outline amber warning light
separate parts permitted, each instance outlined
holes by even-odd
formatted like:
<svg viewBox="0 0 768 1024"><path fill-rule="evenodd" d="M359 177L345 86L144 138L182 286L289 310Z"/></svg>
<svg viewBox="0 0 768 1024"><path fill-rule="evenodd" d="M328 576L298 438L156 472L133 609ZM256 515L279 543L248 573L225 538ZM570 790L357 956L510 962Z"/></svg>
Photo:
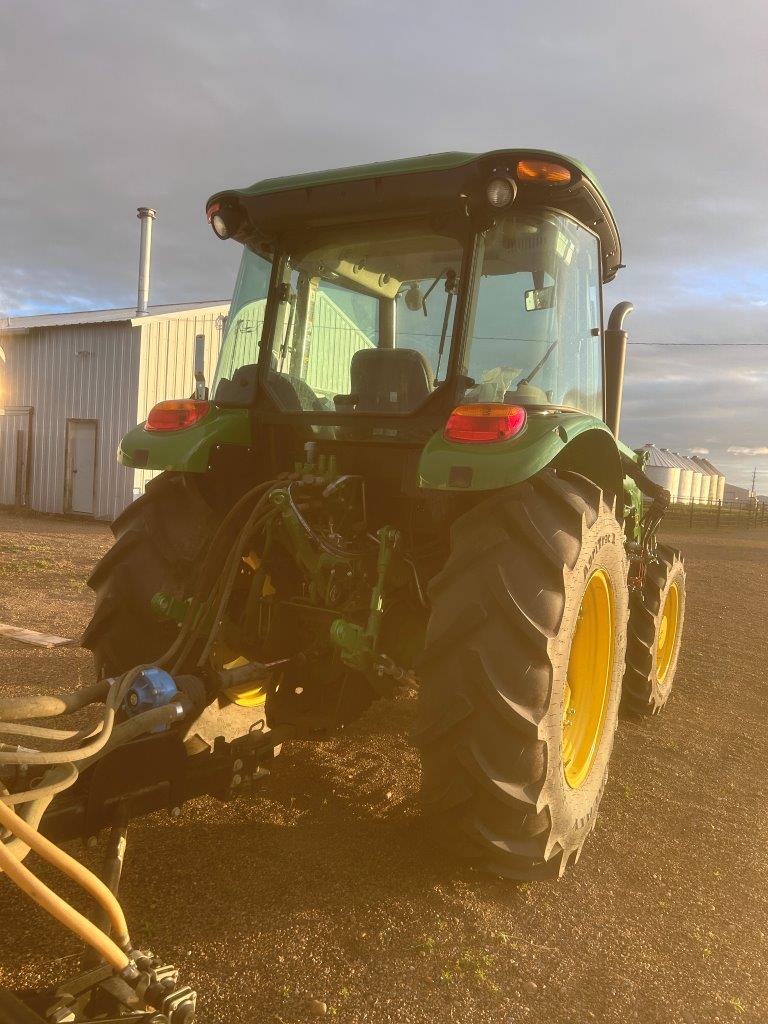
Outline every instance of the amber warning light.
<svg viewBox="0 0 768 1024"><path fill-rule="evenodd" d="M450 442L481 444L503 441L515 436L521 432L526 422L526 412L522 407L495 403L461 405L455 409L449 418L444 429L444 438Z"/></svg>
<svg viewBox="0 0 768 1024"><path fill-rule="evenodd" d="M547 161L528 159L518 161L516 171L517 179L521 182L527 182L562 185L569 184L573 178L571 172L567 167Z"/></svg>
<svg viewBox="0 0 768 1024"><path fill-rule="evenodd" d="M210 410L210 403L206 401L190 400L170 400L159 403L152 408L144 425L144 430L150 432L169 432L182 430L193 426L205 417Z"/></svg>

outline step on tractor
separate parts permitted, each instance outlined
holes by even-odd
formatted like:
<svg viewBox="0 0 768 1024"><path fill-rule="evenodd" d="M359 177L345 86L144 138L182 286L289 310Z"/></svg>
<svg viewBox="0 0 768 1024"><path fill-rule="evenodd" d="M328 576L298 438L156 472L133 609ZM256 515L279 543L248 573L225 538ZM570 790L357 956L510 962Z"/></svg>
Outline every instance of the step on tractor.
<svg viewBox="0 0 768 1024"><path fill-rule="evenodd" d="M95 655L96 682L62 696L0 700L1 867L8 877L87 944L84 973L24 1002L11 992L2 997L0 1022L132 1020L189 1024L195 1017L196 994L157 956L132 944L116 893L127 826L135 816L164 809L176 815L186 800L204 794L226 799L265 774L286 741L322 737L356 719L375 701L410 692L417 706L412 736L421 756L421 801L430 837L476 867L517 881L556 879L577 860L597 818L621 705L633 715L655 715L666 704L675 675L685 612L685 572L679 552L655 538L670 497L644 473L642 456L618 440L630 302L603 316L603 287L622 267L618 228L600 186L586 166L556 153L514 149L481 154L451 153L269 180L216 193L206 207L214 234L241 244L242 258L213 381L198 381L194 397L162 402L122 442L117 456L126 469L160 471L112 526L116 542L89 577L96 608L81 642ZM86 919L39 880L24 862L30 849L78 881L96 901L96 914ZM62 851L61 844L78 838L93 845L105 836L102 878ZM29 725L34 719L66 716L92 714L79 728Z"/></svg>

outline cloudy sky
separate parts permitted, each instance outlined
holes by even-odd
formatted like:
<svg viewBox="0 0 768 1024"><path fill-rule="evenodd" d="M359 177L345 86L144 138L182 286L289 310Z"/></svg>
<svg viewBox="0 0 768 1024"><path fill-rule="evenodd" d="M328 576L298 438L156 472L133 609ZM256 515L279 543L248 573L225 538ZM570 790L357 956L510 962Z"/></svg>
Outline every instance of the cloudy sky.
<svg viewBox="0 0 768 1024"><path fill-rule="evenodd" d="M217 243L203 218L203 204L212 191L273 175L450 149L477 151L521 145L561 150L593 166L617 214L628 267L607 290L608 305L629 297L634 303L623 434L632 445L650 440L683 451L704 450L736 483L747 483L758 465L758 489L768 493L768 68L768 5L762 0L705 5L698 0L631 3L477 0L468 4L359 0L268 3L250 0L0 0L0 315L130 305L135 299L138 204L157 207L152 302L229 296L239 247Z"/></svg>

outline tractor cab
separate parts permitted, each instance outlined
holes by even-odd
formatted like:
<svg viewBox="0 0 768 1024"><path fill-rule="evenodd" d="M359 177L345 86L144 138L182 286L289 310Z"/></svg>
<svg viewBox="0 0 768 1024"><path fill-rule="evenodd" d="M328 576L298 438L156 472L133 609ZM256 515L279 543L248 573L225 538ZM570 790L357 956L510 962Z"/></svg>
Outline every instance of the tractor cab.
<svg viewBox="0 0 768 1024"><path fill-rule="evenodd" d="M257 416L301 418L316 435L327 440L355 438L384 442L407 438L425 441L445 424L448 440L492 441L525 418L519 413L559 409L604 417L601 282L613 277L619 264L619 242L613 218L588 172L575 162L546 152L506 151L477 156L452 154L262 182L246 190L221 192L208 201L208 217L217 236L241 240L245 248L211 396L219 406L249 406Z"/></svg>

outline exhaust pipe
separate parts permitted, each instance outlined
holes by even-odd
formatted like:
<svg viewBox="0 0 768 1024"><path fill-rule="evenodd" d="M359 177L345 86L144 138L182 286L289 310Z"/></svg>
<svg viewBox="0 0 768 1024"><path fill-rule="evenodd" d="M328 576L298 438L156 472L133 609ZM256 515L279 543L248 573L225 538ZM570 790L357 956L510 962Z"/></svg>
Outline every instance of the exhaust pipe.
<svg viewBox="0 0 768 1024"><path fill-rule="evenodd" d="M141 206L137 211L137 216L141 223L139 264L138 291L136 312L138 316L147 315L148 311L151 253L152 223L156 216L156 210Z"/></svg>
<svg viewBox="0 0 768 1024"><path fill-rule="evenodd" d="M608 325L604 333L605 406L606 411L605 420L617 440L619 436L628 333L624 328L624 319L635 308L631 302L623 301L614 307L610 315Z"/></svg>

